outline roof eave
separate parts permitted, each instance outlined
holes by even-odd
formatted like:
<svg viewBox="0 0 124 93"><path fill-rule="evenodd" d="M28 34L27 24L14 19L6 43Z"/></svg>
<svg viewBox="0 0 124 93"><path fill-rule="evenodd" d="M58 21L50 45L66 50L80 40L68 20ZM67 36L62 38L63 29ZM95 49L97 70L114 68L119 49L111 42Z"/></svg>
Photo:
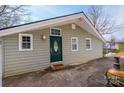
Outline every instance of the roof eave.
<svg viewBox="0 0 124 93"><path fill-rule="evenodd" d="M42 20L40 23L40 21L35 23L35 22L31 24L32 23L28 24L19 26L13 28L5 29L1 30L0 35L0 37L3 37L4 36L13 34L22 32L29 31L33 29L35 29L40 27L41 28L47 26L48 26L62 22L76 19L81 18L83 18L89 25L98 36L105 44L105 40L104 39L93 26L87 17L84 13L85 12L79 12L77 13L76 13L68 15L58 17L49 19L50 20L46 19L48 20Z"/></svg>

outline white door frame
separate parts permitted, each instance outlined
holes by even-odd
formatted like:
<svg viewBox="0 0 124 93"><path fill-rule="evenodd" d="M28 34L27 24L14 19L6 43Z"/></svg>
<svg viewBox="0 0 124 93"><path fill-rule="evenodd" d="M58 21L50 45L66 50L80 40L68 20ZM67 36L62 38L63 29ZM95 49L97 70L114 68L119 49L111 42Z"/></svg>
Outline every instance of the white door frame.
<svg viewBox="0 0 124 93"><path fill-rule="evenodd" d="M2 65L3 61L2 56L3 58L2 51L3 42L0 38L0 87L2 87Z"/></svg>

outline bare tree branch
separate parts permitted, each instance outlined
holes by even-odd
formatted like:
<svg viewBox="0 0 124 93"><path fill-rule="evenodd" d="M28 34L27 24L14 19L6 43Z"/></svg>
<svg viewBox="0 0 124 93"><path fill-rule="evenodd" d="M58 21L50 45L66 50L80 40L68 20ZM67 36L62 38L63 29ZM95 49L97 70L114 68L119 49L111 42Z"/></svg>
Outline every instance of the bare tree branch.
<svg viewBox="0 0 124 93"><path fill-rule="evenodd" d="M30 20L29 19L28 16L29 18L29 13L26 9L27 6L25 6L21 5L17 6L13 5L15 6L7 5L1 5L0 8L0 28L8 27L11 26L19 24L22 22L24 22L24 23ZM27 21L26 19L27 16Z"/></svg>
<svg viewBox="0 0 124 93"><path fill-rule="evenodd" d="M112 29L114 28L115 24L115 23L109 16L111 15L106 15L104 10L102 6L91 6L89 9L88 13L87 14L89 18L91 21L91 22L93 25L102 35L107 34L113 33Z"/></svg>
<svg viewBox="0 0 124 93"><path fill-rule="evenodd" d="M0 8L0 14L4 12L6 8L6 5L1 5Z"/></svg>

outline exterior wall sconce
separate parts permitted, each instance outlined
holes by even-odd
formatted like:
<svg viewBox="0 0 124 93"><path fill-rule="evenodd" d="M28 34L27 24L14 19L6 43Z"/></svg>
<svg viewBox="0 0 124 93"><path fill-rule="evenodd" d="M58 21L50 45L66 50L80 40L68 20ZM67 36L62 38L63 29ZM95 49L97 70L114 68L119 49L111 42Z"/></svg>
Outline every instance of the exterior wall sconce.
<svg viewBox="0 0 124 93"><path fill-rule="evenodd" d="M42 40L46 40L46 35L43 34L41 37Z"/></svg>

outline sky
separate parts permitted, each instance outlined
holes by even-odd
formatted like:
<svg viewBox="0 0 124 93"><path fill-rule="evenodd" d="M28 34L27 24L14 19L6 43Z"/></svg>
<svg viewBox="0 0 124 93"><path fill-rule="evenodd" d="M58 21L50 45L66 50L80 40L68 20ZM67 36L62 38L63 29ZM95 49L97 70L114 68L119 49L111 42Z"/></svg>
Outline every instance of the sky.
<svg viewBox="0 0 124 93"><path fill-rule="evenodd" d="M29 9L31 12L31 21L33 21L45 19L55 17L64 15L72 13L79 12L83 11L85 13L89 10L87 9L91 6L85 5L54 5L56 6L52 5L43 5L39 6L37 5L33 5L35 6L30 6L30 9ZM120 25L116 27L118 27L121 29L116 29L116 32L110 35L107 35L103 36L107 39L106 40L110 39L111 36L113 36L118 40L122 40L120 39L124 38L124 11L123 13L124 9L124 6L119 6L115 5L117 6L103 6L104 9L107 15L108 13L109 17L113 18L115 21L116 25Z"/></svg>
<svg viewBox="0 0 124 93"><path fill-rule="evenodd" d="M36 20L49 18L53 17L60 16L72 13L84 11L88 11L87 10L89 6L88 6L84 5L86 6L79 5L75 6L71 5L66 6L68 5L64 6L66 5L59 5L55 6L51 5L47 6L43 5L45 6L42 5L42 6L35 5L37 6L31 6L30 9L32 13L32 20Z"/></svg>

